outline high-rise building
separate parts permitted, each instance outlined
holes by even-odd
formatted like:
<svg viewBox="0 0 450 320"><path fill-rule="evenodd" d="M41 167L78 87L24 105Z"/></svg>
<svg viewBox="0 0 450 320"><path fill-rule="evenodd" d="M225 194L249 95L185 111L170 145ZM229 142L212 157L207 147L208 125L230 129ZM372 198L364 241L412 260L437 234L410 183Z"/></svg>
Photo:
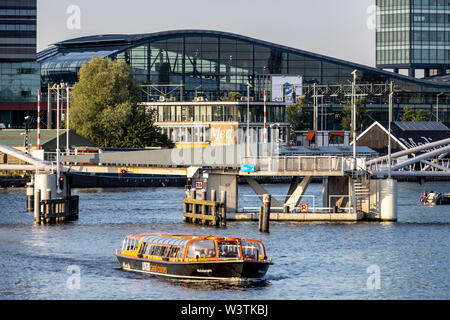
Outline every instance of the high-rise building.
<svg viewBox="0 0 450 320"><path fill-rule="evenodd" d="M22 126L24 116L35 111L35 103L37 99L37 92L40 87L40 64L36 62L37 0L0 0L0 122L12 127L17 127Z"/></svg>
<svg viewBox="0 0 450 320"><path fill-rule="evenodd" d="M393 69L397 72L402 69L407 69L410 76L417 76L416 70L422 70L425 77L446 74L450 66L450 1L446 0L377 0L376 4L378 9L376 39L376 67L384 69Z"/></svg>

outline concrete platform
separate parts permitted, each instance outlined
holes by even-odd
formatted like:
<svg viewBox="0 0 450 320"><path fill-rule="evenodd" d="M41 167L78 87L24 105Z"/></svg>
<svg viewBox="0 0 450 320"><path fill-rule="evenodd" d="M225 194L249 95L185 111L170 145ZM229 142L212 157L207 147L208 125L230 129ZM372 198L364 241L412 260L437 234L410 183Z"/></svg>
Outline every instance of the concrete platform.
<svg viewBox="0 0 450 320"><path fill-rule="evenodd" d="M270 213L270 221L302 222L350 222L359 221L364 219L365 215L364 213L308 213ZM227 221L259 221L259 213L227 213Z"/></svg>

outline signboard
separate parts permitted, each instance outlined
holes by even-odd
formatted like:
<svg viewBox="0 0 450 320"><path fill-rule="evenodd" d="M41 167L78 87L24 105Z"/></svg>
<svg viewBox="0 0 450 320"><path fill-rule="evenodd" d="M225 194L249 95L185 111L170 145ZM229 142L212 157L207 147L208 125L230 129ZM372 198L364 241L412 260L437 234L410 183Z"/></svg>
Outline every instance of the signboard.
<svg viewBox="0 0 450 320"><path fill-rule="evenodd" d="M202 190L200 189L205 189L203 188L204 184L204 181L202 180L196 180L195 179L194 184L195 189Z"/></svg>
<svg viewBox="0 0 450 320"><path fill-rule="evenodd" d="M210 129L210 145L213 146L232 145L236 145L237 143L238 124L236 123L228 124L230 123L222 123L218 124L211 124Z"/></svg>
<svg viewBox="0 0 450 320"><path fill-rule="evenodd" d="M297 100L302 94L303 77L301 76L274 75L271 77L272 85L271 98L273 102L281 102L285 101L286 103L290 104L294 103L294 86L295 88L295 95Z"/></svg>
<svg viewBox="0 0 450 320"><path fill-rule="evenodd" d="M255 165L251 165L243 164L241 166L241 171L244 172L255 172Z"/></svg>
<svg viewBox="0 0 450 320"><path fill-rule="evenodd" d="M308 205L307 203L305 204L301 204L299 205L300 213L308 213Z"/></svg>

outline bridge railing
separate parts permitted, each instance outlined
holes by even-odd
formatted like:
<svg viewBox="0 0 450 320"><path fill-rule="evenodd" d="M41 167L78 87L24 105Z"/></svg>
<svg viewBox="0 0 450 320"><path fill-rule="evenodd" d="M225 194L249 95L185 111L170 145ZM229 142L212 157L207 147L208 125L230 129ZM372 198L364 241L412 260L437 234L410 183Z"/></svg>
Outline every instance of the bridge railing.
<svg viewBox="0 0 450 320"><path fill-rule="evenodd" d="M243 160L245 164L254 165L256 171L293 172L333 172L342 173L353 169L353 158L349 157L329 156L282 156L280 157L245 157ZM365 158L358 158L357 160L359 168L365 168Z"/></svg>

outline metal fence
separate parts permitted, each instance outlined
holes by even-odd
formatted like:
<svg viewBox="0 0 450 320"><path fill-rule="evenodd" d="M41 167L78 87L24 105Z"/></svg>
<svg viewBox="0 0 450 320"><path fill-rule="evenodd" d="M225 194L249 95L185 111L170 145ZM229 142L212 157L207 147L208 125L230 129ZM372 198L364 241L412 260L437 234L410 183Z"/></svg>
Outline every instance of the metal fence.
<svg viewBox="0 0 450 320"><path fill-rule="evenodd" d="M272 171L295 172L307 171L310 172L339 172L343 173L353 169L353 158L347 157L325 156L286 156L284 157L248 157L244 158L244 163L250 165L254 165L256 171ZM358 159L358 167L363 167L364 159Z"/></svg>

